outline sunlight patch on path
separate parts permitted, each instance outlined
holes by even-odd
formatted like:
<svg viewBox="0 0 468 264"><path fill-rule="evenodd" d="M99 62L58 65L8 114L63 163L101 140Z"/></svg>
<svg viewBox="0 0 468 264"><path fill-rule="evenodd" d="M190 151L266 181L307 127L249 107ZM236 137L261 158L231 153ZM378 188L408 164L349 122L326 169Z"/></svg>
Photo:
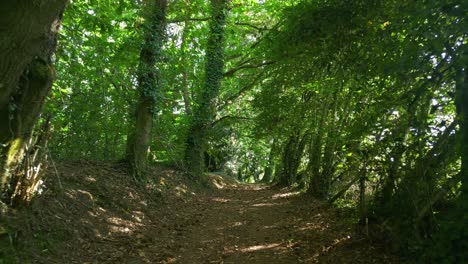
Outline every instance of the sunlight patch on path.
<svg viewBox="0 0 468 264"><path fill-rule="evenodd" d="M271 207L281 205L283 204L273 203L256 203L258 204L253 204L252 207Z"/></svg>
<svg viewBox="0 0 468 264"><path fill-rule="evenodd" d="M279 193L272 196L272 199L276 199L290 197L299 195L302 192L298 191L297 191L295 192Z"/></svg>
<svg viewBox="0 0 468 264"><path fill-rule="evenodd" d="M244 248L240 249L239 251L244 253L258 251L263 250L276 248L282 245L280 244L282 243L273 243L271 244L257 245Z"/></svg>
<svg viewBox="0 0 468 264"><path fill-rule="evenodd" d="M222 203L226 203L232 201L229 199L222 198L218 197L216 197L211 200L213 201Z"/></svg>
<svg viewBox="0 0 468 264"><path fill-rule="evenodd" d="M297 229L300 231L324 231L328 229L329 227L329 225L327 224L323 224L320 222L316 223L312 222L313 223L306 223L306 225Z"/></svg>
<svg viewBox="0 0 468 264"><path fill-rule="evenodd" d="M274 249L279 247L283 244L279 243L269 243L271 244L266 244L250 246L249 247L239 248L237 245L232 248L226 249L226 253L234 253L236 252L249 253L264 250L270 249Z"/></svg>

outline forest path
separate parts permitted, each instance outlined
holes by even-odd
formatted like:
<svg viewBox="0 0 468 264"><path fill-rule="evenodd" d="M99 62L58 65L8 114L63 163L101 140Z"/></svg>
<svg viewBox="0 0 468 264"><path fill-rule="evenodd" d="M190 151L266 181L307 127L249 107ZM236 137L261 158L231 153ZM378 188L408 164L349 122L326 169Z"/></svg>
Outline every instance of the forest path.
<svg viewBox="0 0 468 264"><path fill-rule="evenodd" d="M161 260L161 263L266 263L391 263L395 262L374 248L362 237L356 237L349 223L345 223L337 214L326 207L323 203L304 198L296 193L285 190L272 189L262 185L232 185L216 191L209 195L203 195L178 210L180 215L184 216L185 220L183 224L176 224L176 236L166 248L167 258Z"/></svg>
<svg viewBox="0 0 468 264"><path fill-rule="evenodd" d="M152 263L167 264L171 263L184 264L229 264L362 263L399 263L395 257L385 254L383 250L360 234L356 233L354 226L342 211L331 208L326 204L290 190L262 185L240 184L219 175L212 175L208 177L215 187L209 189L196 185L183 174L173 170L155 170L147 184L137 184L129 177L121 166L111 163L77 161L58 165L60 176L52 174L46 183L49 189L35 201L31 208L12 220L21 235L21 245L18 257L3 263L52 263L91 264L112 263L135 264Z"/></svg>

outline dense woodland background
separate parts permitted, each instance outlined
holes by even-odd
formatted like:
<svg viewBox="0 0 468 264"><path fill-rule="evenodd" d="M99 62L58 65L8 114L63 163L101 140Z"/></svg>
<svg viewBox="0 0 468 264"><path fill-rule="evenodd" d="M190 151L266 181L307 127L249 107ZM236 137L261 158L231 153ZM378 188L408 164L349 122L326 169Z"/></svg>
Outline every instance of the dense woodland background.
<svg viewBox="0 0 468 264"><path fill-rule="evenodd" d="M384 1L374 0L231 0L71 1L64 10L66 1L9 1L0 3L0 140L2 144L0 162L2 207L19 206L30 201L40 188L46 160L90 160L123 162L128 165L129 177L143 183L153 164L165 164L186 172L189 179L204 182L203 172L223 172L243 182L262 182L301 189L307 195L327 201L337 207L354 209L357 224L370 229L403 256L418 257L438 263L461 263L467 260L468 213L468 71L467 28L468 2L459 0Z"/></svg>

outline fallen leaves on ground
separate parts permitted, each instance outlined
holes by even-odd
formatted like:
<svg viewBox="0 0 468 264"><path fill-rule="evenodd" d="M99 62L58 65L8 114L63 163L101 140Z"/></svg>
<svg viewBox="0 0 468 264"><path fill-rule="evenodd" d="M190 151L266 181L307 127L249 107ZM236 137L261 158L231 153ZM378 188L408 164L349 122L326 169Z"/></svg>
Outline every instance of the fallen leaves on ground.
<svg viewBox="0 0 468 264"><path fill-rule="evenodd" d="M49 175L44 194L39 197L29 209L17 212L11 216L21 234L18 239L18 263L173 263L191 264L204 263L266 263L398 263L398 259L353 231L352 225L324 203L302 196L298 192L261 185L244 185L217 175L208 176L213 180L213 188L209 189L193 183L181 173L171 169L155 168L145 184L136 184L126 173L122 166L109 163L85 162L69 162L58 165L58 176L53 172Z"/></svg>

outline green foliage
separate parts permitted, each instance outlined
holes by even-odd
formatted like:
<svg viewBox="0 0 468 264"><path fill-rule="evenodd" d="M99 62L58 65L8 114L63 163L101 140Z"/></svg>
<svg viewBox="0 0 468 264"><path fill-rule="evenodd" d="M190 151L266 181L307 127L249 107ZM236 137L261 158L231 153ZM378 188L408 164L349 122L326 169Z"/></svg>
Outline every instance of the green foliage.
<svg viewBox="0 0 468 264"><path fill-rule="evenodd" d="M119 159L124 151L131 106L135 97L135 71L138 61L139 47L141 40L140 34L138 29L141 25L141 20L138 15L140 7L133 1L120 1L118 6L112 1L91 1L79 2L75 1L69 5L63 21L63 28L60 33L56 64L59 77L55 84L46 108L46 113L53 115L53 136L51 149L55 157L71 159L87 158L98 159Z"/></svg>
<svg viewBox="0 0 468 264"><path fill-rule="evenodd" d="M457 213L450 213L441 220L439 230L434 236L431 241L433 243L428 243L427 248L424 253L423 259L428 262L441 263L463 263L468 261L468 247L466 242L468 238L468 218L466 214L459 210Z"/></svg>
<svg viewBox="0 0 468 264"><path fill-rule="evenodd" d="M268 74L253 104L258 113L258 129L264 129L279 138L285 154L289 152L291 136L299 135L308 142L305 153L295 165L306 172L310 180L309 192L323 198L354 192L356 198L359 191L356 179L365 172L367 185L363 194L372 198L370 215L386 225L390 236L403 252L421 252L423 241L438 231L438 216L433 213L443 202L452 203L459 197L440 195L460 168L456 134L460 133L453 122L456 117L454 102L456 62L461 53L459 46L467 41L461 30L465 23L465 19L446 11L467 8L454 2L442 4L433 2L415 3L343 1L304 1L297 5L285 10L283 18L276 28L272 30L262 48L266 57L279 62L268 69ZM289 153L279 161L291 159Z"/></svg>
<svg viewBox="0 0 468 264"><path fill-rule="evenodd" d="M367 217L376 221L402 252L418 256L425 248L435 248L427 258L452 261L448 256L463 249L449 241L463 241L462 222L454 221L453 207L460 199L461 135L456 99L461 69L467 66L462 56L467 44L466 2L460 1L307 1L230 1L225 9L221 1L170 1L167 12L167 41L161 50L150 46L149 51L164 54L157 68L137 68L145 26L138 2L121 0L118 5L110 1L73 2L66 13L57 56L58 76L46 112L54 115L51 155L65 159L120 159L123 155L128 132L135 117L133 109L137 96L137 73L159 71L157 83L146 82L144 92L156 101L153 135L150 156L153 160L181 167L188 147L192 147L211 170L223 170L245 182L258 182L269 170L276 177L272 180L306 188L308 193L334 202L341 207L369 208ZM365 187L359 186L359 179L365 180ZM155 84L162 88L154 93Z"/></svg>

